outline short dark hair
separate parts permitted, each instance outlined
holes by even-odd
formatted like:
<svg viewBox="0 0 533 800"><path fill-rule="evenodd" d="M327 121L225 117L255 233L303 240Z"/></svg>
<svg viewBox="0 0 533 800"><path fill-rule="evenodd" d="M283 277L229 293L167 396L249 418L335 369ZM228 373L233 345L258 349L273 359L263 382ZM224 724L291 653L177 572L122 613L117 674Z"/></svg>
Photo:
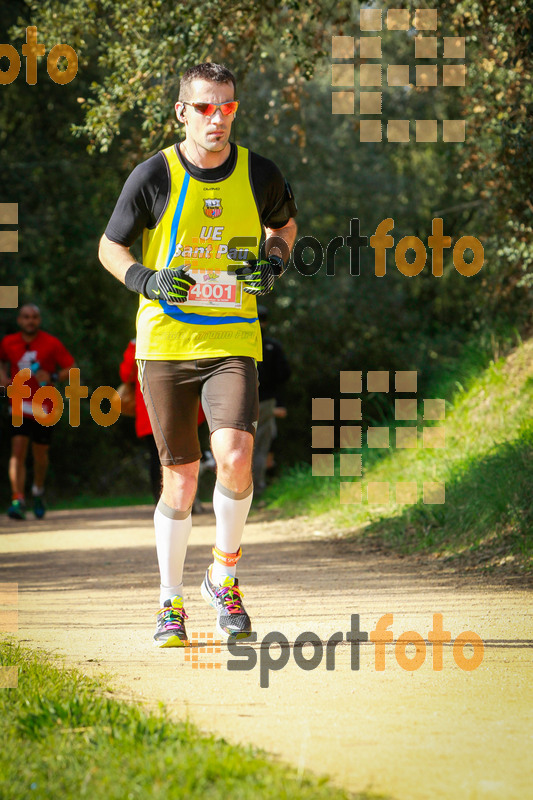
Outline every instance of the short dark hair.
<svg viewBox="0 0 533 800"><path fill-rule="evenodd" d="M180 100L186 100L190 95L190 86L193 81L199 79L219 83L231 83L236 92L236 81L232 72L224 66L211 62L205 62L189 68L183 75L180 82L180 89L179 96Z"/></svg>

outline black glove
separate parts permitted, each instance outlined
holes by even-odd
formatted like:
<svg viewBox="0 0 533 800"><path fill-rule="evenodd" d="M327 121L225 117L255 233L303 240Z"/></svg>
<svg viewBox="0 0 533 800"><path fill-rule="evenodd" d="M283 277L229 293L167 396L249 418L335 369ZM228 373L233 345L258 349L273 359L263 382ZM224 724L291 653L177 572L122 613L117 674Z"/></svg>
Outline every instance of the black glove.
<svg viewBox="0 0 533 800"><path fill-rule="evenodd" d="M173 269L165 268L154 272L147 281L145 289L145 297L154 300L163 300L174 303L182 303L187 301L190 287L196 284L195 280L187 274L186 269L182 267L178 269Z"/></svg>
<svg viewBox="0 0 533 800"><path fill-rule="evenodd" d="M152 300L163 300L174 303L182 303L187 300L190 287L196 284L195 280L187 274L186 268L182 267L178 269L172 268L166 268L154 271L136 262L127 271L125 277L125 284L128 288L141 294L146 298Z"/></svg>
<svg viewBox="0 0 533 800"><path fill-rule="evenodd" d="M245 262L246 266L240 267L235 270L236 280L245 282L244 292L254 295L259 296L265 295L272 291L274 284L275 278L280 276L284 270L284 264L281 258L272 254L265 260L258 260L252 259Z"/></svg>

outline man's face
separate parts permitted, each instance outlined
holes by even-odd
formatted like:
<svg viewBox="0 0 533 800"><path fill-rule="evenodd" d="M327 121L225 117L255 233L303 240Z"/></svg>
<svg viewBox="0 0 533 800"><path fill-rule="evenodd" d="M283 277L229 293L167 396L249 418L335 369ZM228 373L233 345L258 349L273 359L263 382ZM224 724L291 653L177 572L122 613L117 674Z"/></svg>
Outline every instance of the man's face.
<svg viewBox="0 0 533 800"><path fill-rule="evenodd" d="M19 327L24 334L33 335L38 331L41 323L41 318L40 314L37 310L30 307L23 307L20 311L17 320Z"/></svg>
<svg viewBox="0 0 533 800"><path fill-rule="evenodd" d="M211 152L218 152L226 148L235 114L224 116L218 107L211 117L204 116L199 113L190 105L185 105L185 122L187 139L191 140L199 147ZM190 86L190 95L185 99L189 102L222 103L234 100L234 89L232 84L210 82L202 79L195 79ZM180 108L180 104L176 103L176 109Z"/></svg>

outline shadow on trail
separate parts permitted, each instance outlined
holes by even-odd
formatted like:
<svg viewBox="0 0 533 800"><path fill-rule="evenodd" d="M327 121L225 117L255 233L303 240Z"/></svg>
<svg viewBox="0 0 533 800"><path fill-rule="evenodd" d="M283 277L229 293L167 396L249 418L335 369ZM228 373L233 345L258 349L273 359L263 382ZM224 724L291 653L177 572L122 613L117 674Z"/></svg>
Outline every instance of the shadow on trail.
<svg viewBox="0 0 533 800"><path fill-rule="evenodd" d="M93 593L158 587L159 581L155 545L151 523L152 511L150 507L122 509L94 509L75 512L54 512L42 522L28 521L12 526L9 532L32 533L30 541L20 551L0 554L3 582L17 582L27 592L68 592L85 588ZM371 598L375 593L393 592L409 599L415 586L420 590L420 580L427 581L427 590L430 594L438 584L442 587L452 587L461 581L461 574L436 570L434 565L423 564L415 558L405 558L390 554L365 542L311 537L294 541L280 540L278 532L271 542L253 542L253 531L243 542L244 557L240 564L239 575L248 593L260 591L275 602L280 595L285 599L308 590L311 603L313 597L334 598L349 592L355 597ZM184 572L186 592L192 592L201 583L207 566L212 561L211 544L195 542L195 526L204 528L212 526L214 539L214 516L203 515L194 519ZM92 531L98 536L107 530L106 547L98 547L98 539L85 547L76 539ZM67 546L58 545L52 550L46 549L46 542L51 532L55 535L69 535ZM130 528L136 528L134 545L128 546L124 540ZM35 550L30 546L35 533ZM113 536L117 536L117 546L113 547ZM335 575L335 589L331 586ZM74 546L69 547L70 536Z"/></svg>

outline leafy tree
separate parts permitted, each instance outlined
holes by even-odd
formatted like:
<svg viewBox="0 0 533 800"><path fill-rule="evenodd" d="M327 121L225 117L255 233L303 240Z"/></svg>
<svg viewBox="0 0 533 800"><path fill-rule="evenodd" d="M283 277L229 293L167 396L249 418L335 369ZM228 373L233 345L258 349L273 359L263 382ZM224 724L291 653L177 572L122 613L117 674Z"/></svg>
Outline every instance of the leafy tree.
<svg viewBox="0 0 533 800"><path fill-rule="evenodd" d="M412 234L427 242L433 216L443 216L445 231L455 241L464 234L478 237L485 247L485 267L469 280L454 271L448 250L443 278L433 278L428 267L412 280L397 272L390 251L386 278L375 278L371 248L361 249L361 276L350 275L347 247L337 251L334 276L325 274L325 263L313 277L300 274L293 265L270 299L272 333L289 345L295 373L290 392L291 415L287 421L287 458L308 457L309 397L330 393L341 369L418 369L424 382L475 332L494 330L499 316L525 326L530 302L532 250L531 223L531 14L525 1L505 2L439 2L439 36L466 36L466 87L384 89L384 119L465 118L467 134L465 143L360 143L358 117L331 115L331 35L358 35L359 4L350 2L218 0L172 3L161 0L15 0L9 7L4 38L19 49L27 24L37 25L41 42L67 42L79 52L79 71L74 81L64 87L51 83L41 63L37 87L28 87L22 79L1 88L0 145L2 184L20 206L21 253L0 263L5 282L19 282L24 298L34 298L45 308L47 327L63 337L82 365L88 383L116 383L116 363L132 331L137 299L120 287L97 263L95 248L125 176L135 164L179 136L173 110L180 73L189 65L207 59L225 62L236 74L242 103L235 131L236 140L276 160L291 181L299 204L299 237L312 236L325 248L334 237L348 235L350 218L360 218L362 235L371 236L381 218L393 217L395 240ZM383 30L383 64L408 64L414 73L413 30L401 33ZM112 429L87 438L87 470L78 474L91 478L105 439L106 452L124 453L124 445ZM399 5L392 0L382 5L384 11Z"/></svg>

